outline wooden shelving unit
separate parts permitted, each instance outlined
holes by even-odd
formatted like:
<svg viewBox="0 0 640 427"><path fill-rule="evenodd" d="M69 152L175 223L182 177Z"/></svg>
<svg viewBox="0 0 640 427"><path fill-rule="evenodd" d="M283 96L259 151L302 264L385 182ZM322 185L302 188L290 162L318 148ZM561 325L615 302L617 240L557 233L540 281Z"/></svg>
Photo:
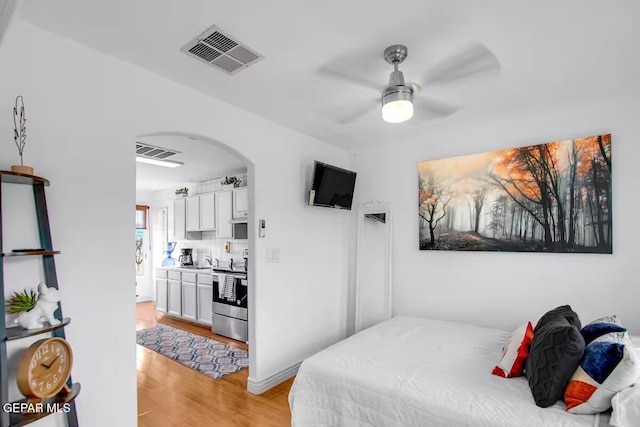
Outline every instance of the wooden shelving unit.
<svg viewBox="0 0 640 427"><path fill-rule="evenodd" d="M18 427L27 425L52 414L49 412L41 412L39 413L28 413L22 414L12 413L10 416L10 427ZM66 395L62 394L49 399L45 400L44 404L52 404L52 403L60 405L73 402L80 392L81 387L79 383L74 383L71 387L71 393ZM25 398L11 403L26 403L26 398Z"/></svg>
<svg viewBox="0 0 640 427"><path fill-rule="evenodd" d="M6 340L10 341L24 338L45 333L52 332L58 329L66 326L70 323L71 319L67 317L67 318L62 319L61 323L57 325L51 325L45 326L41 328L35 329L24 329L21 327L10 327L6 328Z"/></svg>
<svg viewBox="0 0 640 427"><path fill-rule="evenodd" d="M0 171L0 183L28 185L33 186L41 249L36 250L12 252L3 252L2 243L2 186L0 186L0 290L3 298L5 297L4 280L4 261L14 257L33 256L41 256L44 268L44 280L47 286L58 289L58 284L54 256L61 252L53 250L52 241L44 188L50 185L49 181L41 177L23 174L10 171ZM11 403L24 403L26 398L15 402L10 402L8 395L8 379L7 342L41 334L51 333L56 337L65 338L64 328L70 323L70 319L63 316L60 302L55 317L62 322L57 325L49 325L38 329L26 330L20 327L7 327L4 314L0 318L0 404ZM65 413L68 427L79 427L74 399L78 396L81 387L79 383L73 383L70 377L67 383L71 393L61 392L44 403L70 404L70 410ZM0 427L15 427L24 426L52 414L48 412L28 413L12 413L0 411Z"/></svg>
<svg viewBox="0 0 640 427"><path fill-rule="evenodd" d="M60 251L56 251L40 250L42 251L10 252L6 253L2 253L2 257L9 257L30 256L51 255L61 254L60 253Z"/></svg>

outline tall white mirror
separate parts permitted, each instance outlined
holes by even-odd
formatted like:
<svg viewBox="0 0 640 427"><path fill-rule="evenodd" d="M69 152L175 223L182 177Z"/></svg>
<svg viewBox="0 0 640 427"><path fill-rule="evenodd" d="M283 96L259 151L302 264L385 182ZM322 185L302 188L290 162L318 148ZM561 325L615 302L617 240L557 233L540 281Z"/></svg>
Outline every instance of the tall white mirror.
<svg viewBox="0 0 640 427"><path fill-rule="evenodd" d="M358 332L380 322L391 318L391 294L392 290L391 275L391 212L389 203L371 202L363 205L358 209L356 259L355 329Z"/></svg>

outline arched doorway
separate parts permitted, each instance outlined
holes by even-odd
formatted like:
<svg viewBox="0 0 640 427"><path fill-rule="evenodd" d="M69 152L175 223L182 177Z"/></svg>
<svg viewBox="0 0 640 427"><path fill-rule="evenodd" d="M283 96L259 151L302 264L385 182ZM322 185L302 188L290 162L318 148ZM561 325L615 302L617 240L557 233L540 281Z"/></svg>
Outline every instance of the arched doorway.
<svg viewBox="0 0 640 427"><path fill-rule="evenodd" d="M253 343L257 342L254 338L255 328L254 322L256 309L254 300L255 278L250 272L256 270L253 268L254 258L249 255L254 254L254 228L251 224L255 224L253 213L254 209L254 165L252 161L234 148L214 139L201 135L182 132L154 132L139 135L135 140L151 146L173 149L184 154L189 153L189 162L196 161L212 166L210 176L201 175L199 180L209 190L215 190L215 180L219 181L230 175L241 175L246 184L247 202L247 233L245 246L248 251L247 268L248 272L247 277L247 315L249 353L249 371L255 369L256 358ZM237 171L237 162L233 167L225 169L213 165L231 158L240 161L244 166L244 174ZM216 232L212 232L207 235L210 244L215 241L215 245L219 245L221 240L214 237ZM210 261L221 260L221 256L215 250L210 253ZM190 145L196 145L200 147L200 151L194 158ZM186 160L184 156L177 155L167 158L176 161ZM153 258L153 263L158 266L157 254ZM179 168L189 167L187 162L185 161ZM149 210L151 215L155 213L152 205ZM205 243L197 243L201 247L207 247ZM200 262L204 257L198 256Z"/></svg>

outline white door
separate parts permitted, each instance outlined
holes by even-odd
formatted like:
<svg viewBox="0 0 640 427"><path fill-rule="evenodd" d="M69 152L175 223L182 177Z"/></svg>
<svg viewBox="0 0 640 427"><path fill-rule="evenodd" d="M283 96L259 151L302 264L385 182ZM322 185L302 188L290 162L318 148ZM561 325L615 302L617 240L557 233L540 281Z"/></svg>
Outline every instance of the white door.
<svg viewBox="0 0 640 427"><path fill-rule="evenodd" d="M181 240L186 238L186 199L175 199L174 202L174 240Z"/></svg>
<svg viewBox="0 0 640 427"><path fill-rule="evenodd" d="M196 321L197 311L197 304L196 283L182 282L182 318L189 320Z"/></svg>
<svg viewBox="0 0 640 427"><path fill-rule="evenodd" d="M216 236L220 238L232 238L232 225L230 222L232 218L232 191L222 191L216 193L216 203L217 219L218 223Z"/></svg>
<svg viewBox="0 0 640 427"><path fill-rule="evenodd" d="M212 323L212 307L213 287L210 285L205 285L197 284L197 305L198 309L197 314L197 321L202 324L211 325Z"/></svg>
<svg viewBox="0 0 640 427"><path fill-rule="evenodd" d="M199 206L200 210L200 230L214 230L216 229L215 194L213 193L208 193L200 196Z"/></svg>
<svg viewBox="0 0 640 427"><path fill-rule="evenodd" d="M233 190L233 219L243 219L248 217L248 198L247 187L242 187Z"/></svg>
<svg viewBox="0 0 640 427"><path fill-rule="evenodd" d="M181 316L182 305L181 300L182 293L181 288L181 282L173 280L168 280L168 294L167 313L174 316Z"/></svg>
<svg viewBox="0 0 640 427"><path fill-rule="evenodd" d="M136 229L135 236L135 260L136 282L136 301L148 301L153 299L153 283L150 252L151 246L149 238L150 234L147 229Z"/></svg>
<svg viewBox="0 0 640 427"><path fill-rule="evenodd" d="M165 313L167 312L168 290L168 285L166 279L156 279L156 309L161 312Z"/></svg>
<svg viewBox="0 0 640 427"><path fill-rule="evenodd" d="M186 231L196 231L200 229L200 213L199 202L200 198L197 196L186 198Z"/></svg>

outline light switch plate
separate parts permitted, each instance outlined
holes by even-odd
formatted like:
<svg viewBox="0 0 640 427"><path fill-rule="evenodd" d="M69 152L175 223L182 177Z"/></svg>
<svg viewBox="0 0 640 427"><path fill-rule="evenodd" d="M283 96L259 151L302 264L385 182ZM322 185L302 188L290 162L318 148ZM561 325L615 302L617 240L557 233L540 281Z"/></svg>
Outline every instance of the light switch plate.
<svg viewBox="0 0 640 427"><path fill-rule="evenodd" d="M266 250L266 262L269 263L276 263L280 262L280 250L275 248L271 248Z"/></svg>

